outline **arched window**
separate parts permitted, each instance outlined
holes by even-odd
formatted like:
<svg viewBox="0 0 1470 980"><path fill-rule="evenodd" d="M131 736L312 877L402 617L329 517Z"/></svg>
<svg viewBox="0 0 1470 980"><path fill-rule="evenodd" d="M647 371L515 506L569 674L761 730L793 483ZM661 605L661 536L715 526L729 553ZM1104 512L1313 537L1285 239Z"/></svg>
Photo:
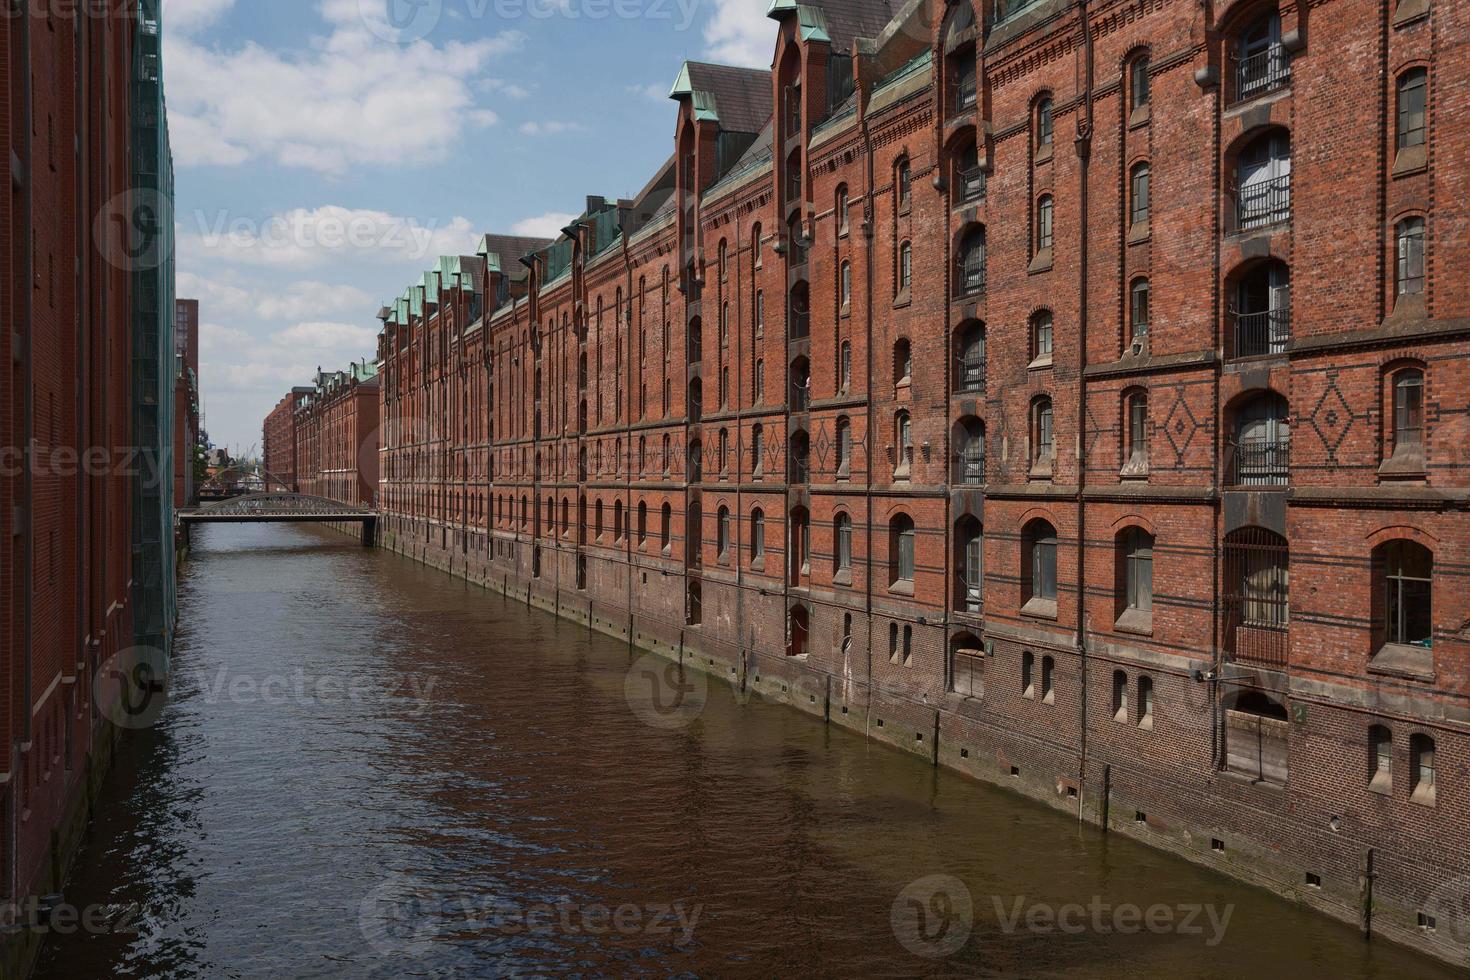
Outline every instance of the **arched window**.
<svg viewBox="0 0 1470 980"><path fill-rule="evenodd" d="M797 506L790 511L788 551L788 582L793 585L800 585L803 577L810 574L810 516L806 508Z"/></svg>
<svg viewBox="0 0 1470 980"><path fill-rule="evenodd" d="M1246 230L1289 220L1291 216L1291 150L1289 137L1285 130L1273 129L1254 139L1240 151L1237 167L1237 221L1239 229Z"/></svg>
<svg viewBox="0 0 1470 980"><path fill-rule="evenodd" d="M1396 293L1397 297L1423 294L1425 284L1425 260L1426 244L1425 223L1423 217L1408 217L1396 225L1396 248L1397 256Z"/></svg>
<svg viewBox="0 0 1470 980"><path fill-rule="evenodd" d="M1142 341L1148 335L1150 320L1150 283L1148 278L1141 277L1134 280L1130 287L1130 333L1134 342Z"/></svg>
<svg viewBox="0 0 1470 980"><path fill-rule="evenodd" d="M751 228L751 249L753 257L752 265L754 270L763 268L762 227L758 222Z"/></svg>
<svg viewBox="0 0 1470 980"><path fill-rule="evenodd" d="M962 392L979 392L985 390L986 370L986 338L984 325L977 321L969 321L961 326L956 335L956 357L957 361L956 388Z"/></svg>
<svg viewBox="0 0 1470 980"><path fill-rule="evenodd" d="M839 513L836 517L834 523L834 570L837 574L850 573L852 565L852 522L850 516L845 513Z"/></svg>
<svg viewBox="0 0 1470 980"><path fill-rule="evenodd" d="M1124 401L1125 420L1122 471L1124 476L1146 476L1149 469L1149 420L1147 391L1135 390L1126 395Z"/></svg>
<svg viewBox="0 0 1470 980"><path fill-rule="evenodd" d="M1043 361L1048 360L1052 357L1054 340L1053 331L1053 317L1050 311L1042 310L1034 314L1031 319L1031 356L1033 361Z"/></svg>
<svg viewBox="0 0 1470 980"><path fill-rule="evenodd" d="M915 577L915 525L913 519L906 514L901 513L894 516L890 522L890 585L907 584L912 585Z"/></svg>
<svg viewBox="0 0 1470 980"><path fill-rule="evenodd" d="M978 144L975 139L969 138L957 148L953 156L954 182L957 203L971 203L984 198L986 189L985 175L979 164Z"/></svg>
<svg viewBox="0 0 1470 980"><path fill-rule="evenodd" d="M1033 404L1032 434L1033 450L1033 466L1039 468L1050 467L1055 455L1053 406L1050 398L1040 398Z"/></svg>
<svg viewBox="0 0 1470 980"><path fill-rule="evenodd" d="M1151 88L1149 74L1150 61L1148 55L1144 54L1134 59L1129 68L1131 103L1131 108L1134 113L1149 106L1151 97Z"/></svg>
<svg viewBox="0 0 1470 980"><path fill-rule="evenodd" d="M844 314L850 309L852 284L851 263L845 260L841 264L839 277L840 281L839 291L840 305Z"/></svg>
<svg viewBox="0 0 1470 980"><path fill-rule="evenodd" d="M839 349L839 389L843 392L847 392L850 388L852 381L852 346L850 341L843 340Z"/></svg>
<svg viewBox="0 0 1470 980"><path fill-rule="evenodd" d="M1415 733L1410 740L1411 782L1411 799L1417 802L1432 805L1436 797L1436 748L1434 739L1422 733Z"/></svg>
<svg viewBox="0 0 1470 980"><path fill-rule="evenodd" d="M849 418L841 415L836 421L836 444L835 448L837 477L841 478L849 475L851 466L851 426Z"/></svg>
<svg viewBox="0 0 1470 980"><path fill-rule="evenodd" d="M977 418L971 416L961 419L956 425L954 434L955 454L955 483L963 485L982 485L985 481L986 446L983 423Z"/></svg>
<svg viewBox="0 0 1470 980"><path fill-rule="evenodd" d="M646 542L647 534L647 503L641 500L638 505L637 518L637 528L638 542L640 547Z"/></svg>
<svg viewBox="0 0 1470 980"><path fill-rule="evenodd" d="M839 236L849 233L849 196L846 183L838 187L834 209L836 218L836 225Z"/></svg>
<svg viewBox="0 0 1470 980"><path fill-rule="evenodd" d="M1151 615L1153 595L1153 560L1154 538L1141 528L1133 527L1123 531L1118 540L1120 581L1118 591L1123 611Z"/></svg>
<svg viewBox="0 0 1470 980"><path fill-rule="evenodd" d="M908 211L911 206L911 168L907 158L901 158L895 166L895 179L897 206L900 212Z"/></svg>
<svg viewBox="0 0 1470 980"><path fill-rule="evenodd" d="M805 432L799 430L790 437L789 481L793 483L807 483L810 478L810 440Z"/></svg>
<svg viewBox="0 0 1470 980"><path fill-rule="evenodd" d="M728 244L725 239L721 239L718 246L718 269L719 279L722 283L727 281L728 271Z"/></svg>
<svg viewBox="0 0 1470 980"><path fill-rule="evenodd" d="M1289 408L1285 399L1274 391L1253 396L1237 410L1234 430L1235 444L1231 453L1229 479L1230 485L1241 486L1264 485L1286 486L1290 481L1290 431Z"/></svg>
<svg viewBox="0 0 1470 980"><path fill-rule="evenodd" d="M1282 44L1280 17L1276 11L1271 11L1255 20L1242 32L1237 47L1236 91L1238 99L1252 98L1285 84L1289 79L1290 62L1288 53Z"/></svg>
<svg viewBox="0 0 1470 980"><path fill-rule="evenodd" d="M956 601L958 610L973 615L979 615L983 610L983 584L984 572L982 528L977 518L967 514L957 522L955 535L956 563L958 574Z"/></svg>
<svg viewBox="0 0 1470 980"><path fill-rule="evenodd" d="M1397 84L1397 106L1396 139L1398 151L1424 145L1426 137L1427 69L1413 68L1400 75Z"/></svg>
<svg viewBox="0 0 1470 980"><path fill-rule="evenodd" d="M810 331L810 309L809 286L805 281L799 281L790 289L789 298L790 320L789 326L790 336L793 340L808 336Z"/></svg>
<svg viewBox="0 0 1470 980"><path fill-rule="evenodd" d="M765 553L765 516L762 508L755 508L751 514L750 551L752 562L764 561Z"/></svg>
<svg viewBox="0 0 1470 980"><path fill-rule="evenodd" d="M1392 454L1394 458L1404 460L1412 457L1421 461L1425 450L1424 427L1424 398L1425 382L1423 370L1415 368L1407 368L1394 373L1391 378L1393 403Z"/></svg>
<svg viewBox="0 0 1470 980"><path fill-rule="evenodd" d="M986 285L986 234L983 226L974 226L966 231L960 240L957 256L957 287L962 295L984 292Z"/></svg>
<svg viewBox="0 0 1470 980"><path fill-rule="evenodd" d="M1240 280L1236 290L1234 356L1245 357L1285 353L1290 339L1290 275L1288 267L1278 260L1272 259L1251 268Z"/></svg>
<svg viewBox="0 0 1470 980"><path fill-rule="evenodd" d="M904 478L908 476L913 459L913 451L911 421L910 414L905 410L901 410L896 413L894 426L896 455L895 462L895 477Z"/></svg>
<svg viewBox="0 0 1470 980"><path fill-rule="evenodd" d="M753 310L755 337L760 338L764 336L765 319L764 314L764 295L763 290L756 290L754 297Z"/></svg>
<svg viewBox="0 0 1470 980"><path fill-rule="evenodd" d="M672 537L672 506L666 501L661 507L661 522L660 535L661 547L666 555L671 551Z"/></svg>
<svg viewBox="0 0 1470 980"><path fill-rule="evenodd" d="M1027 524L1023 531L1023 599L1028 607L1037 602L1055 604L1057 597L1057 535L1054 527L1048 521L1037 519ZM1033 608L1032 611L1047 611Z"/></svg>
<svg viewBox="0 0 1470 980"><path fill-rule="evenodd" d="M614 505L614 541L621 541L624 537L624 514L622 501L619 498Z"/></svg>
<svg viewBox="0 0 1470 980"><path fill-rule="evenodd" d="M1382 615L1374 618L1383 621L1380 645L1406 647L1422 651L1433 651L1432 589L1434 558L1430 550L1412 540L1397 539L1375 548L1373 566L1380 580L1378 591L1382 597L1383 606Z"/></svg>
<svg viewBox="0 0 1470 980"><path fill-rule="evenodd" d="M1150 165L1146 162L1135 164L1130 173L1130 221L1132 229L1131 233L1136 233L1148 227L1150 217L1150 184L1151 174Z"/></svg>
<svg viewBox="0 0 1470 980"><path fill-rule="evenodd" d="M893 349L893 376L895 387L911 380L913 366L911 344L907 338L900 338L895 343Z"/></svg>
<svg viewBox="0 0 1470 980"><path fill-rule="evenodd" d="M1127 723L1128 707L1128 676L1123 670L1115 670L1113 674L1111 706L1114 720L1121 723Z"/></svg>
<svg viewBox="0 0 1470 980"><path fill-rule="evenodd" d="M790 367L790 400L792 412L805 412L810 408L811 398L811 379L809 362L805 356L794 358Z"/></svg>
<svg viewBox="0 0 1470 980"><path fill-rule="evenodd" d="M1289 549L1285 539L1271 531L1257 527L1245 527L1226 535L1224 551L1224 578L1226 618L1226 650L1234 659L1282 667L1286 662L1290 616L1289 593Z"/></svg>
<svg viewBox="0 0 1470 980"><path fill-rule="evenodd" d="M721 427L718 437L718 450L719 454L718 463L719 472L722 479L728 474L729 449L729 436L728 429Z"/></svg>
<svg viewBox="0 0 1470 980"><path fill-rule="evenodd" d="M906 294L910 289L912 277L912 247L910 241L904 241L899 245L898 260L897 289L898 294Z"/></svg>
<svg viewBox="0 0 1470 980"><path fill-rule="evenodd" d="M751 462L753 475L758 478L762 475L764 463L763 426L758 423L752 427L751 440Z"/></svg>
<svg viewBox="0 0 1470 980"><path fill-rule="evenodd" d="M604 533L603 510L603 501L600 499L595 502L594 511L595 515L594 520L594 534L596 538L601 539Z"/></svg>
<svg viewBox="0 0 1470 980"><path fill-rule="evenodd" d="M1369 727L1368 738L1368 750L1369 788L1376 792L1391 794L1392 790L1393 756L1393 742L1391 730L1384 725L1374 725Z"/></svg>
<svg viewBox="0 0 1470 980"><path fill-rule="evenodd" d="M1137 692L1137 723L1140 728L1152 730L1154 722L1154 687L1152 679L1145 675L1140 675L1138 679Z"/></svg>
<svg viewBox="0 0 1470 980"><path fill-rule="evenodd" d="M1047 194L1038 198L1036 206L1036 249L1038 253L1048 252L1053 246L1054 229L1053 199L1051 195Z"/></svg>
<svg viewBox="0 0 1470 980"><path fill-rule="evenodd" d="M717 551L719 558L723 560L728 558L732 540L731 529L731 519L729 509L722 505L717 512Z"/></svg>
<svg viewBox="0 0 1470 980"><path fill-rule="evenodd" d="M765 380L764 361L761 357L756 359L753 375L754 399L757 404L760 404L763 400L765 389Z"/></svg>
<svg viewBox="0 0 1470 980"><path fill-rule="evenodd" d="M1050 153L1053 145L1053 100L1048 96L1040 99L1036 104L1035 118L1036 147L1038 156L1044 156Z"/></svg>

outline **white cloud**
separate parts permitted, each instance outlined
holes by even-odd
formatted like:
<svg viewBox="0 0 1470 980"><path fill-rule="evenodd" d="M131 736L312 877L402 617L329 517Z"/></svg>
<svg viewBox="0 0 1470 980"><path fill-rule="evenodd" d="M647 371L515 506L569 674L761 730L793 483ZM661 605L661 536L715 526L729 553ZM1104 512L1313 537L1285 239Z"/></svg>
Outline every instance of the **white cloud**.
<svg viewBox="0 0 1470 980"><path fill-rule="evenodd" d="M476 84L479 91L514 99L524 99L529 97L531 93L529 89L520 84L511 82L498 78L486 78L481 80Z"/></svg>
<svg viewBox="0 0 1470 980"><path fill-rule="evenodd" d="M188 34L200 31L212 25L234 6L236 0L164 0L162 11L165 31L169 33Z"/></svg>
<svg viewBox="0 0 1470 980"><path fill-rule="evenodd" d="M338 175L359 164L412 165L442 160L457 143L465 126L487 127L498 121L494 113L477 105L475 92L483 70L494 60L523 46L526 36L513 30L472 41L391 43L369 27L356 0L325 0L319 10L332 29L328 36L312 38L305 50L279 53L249 42L231 49L202 44L186 35L166 34L165 61L175 153L180 165L236 166L258 160ZM214 0L195 0L194 23L205 23L228 5L210 6ZM411 131L413 139L392 138Z"/></svg>
<svg viewBox="0 0 1470 980"><path fill-rule="evenodd" d="M767 4L741 0L713 0L714 12L703 31L709 58L720 63L767 69L771 67L776 41L776 26L766 15Z"/></svg>
<svg viewBox="0 0 1470 980"><path fill-rule="evenodd" d="M554 239L560 236L563 228L578 216L574 213L549 212L541 215L524 219L512 225L511 234Z"/></svg>
<svg viewBox="0 0 1470 980"><path fill-rule="evenodd" d="M651 83L641 85L637 84L628 86L626 90L633 94L662 102L668 100L671 86L663 83Z"/></svg>
<svg viewBox="0 0 1470 980"><path fill-rule="evenodd" d="M293 352L301 348L316 350L331 350L341 348L367 349L375 345L378 331L374 328L345 323L329 322L306 322L296 324L273 335L271 339L274 344Z"/></svg>
<svg viewBox="0 0 1470 980"><path fill-rule="evenodd" d="M540 135L553 135L572 132L582 132L588 128L580 123L567 121L547 120L545 121L528 121L519 126L519 132L525 135L535 136Z"/></svg>
<svg viewBox="0 0 1470 980"><path fill-rule="evenodd" d="M227 212L211 213L199 211L177 215L179 252L185 266L208 260L251 266L306 268L347 260L399 265L407 261L426 263L443 254L465 254L477 244L480 233L468 219L458 216L443 224L385 212L328 205L310 209L300 208L274 215L263 221L233 217Z"/></svg>

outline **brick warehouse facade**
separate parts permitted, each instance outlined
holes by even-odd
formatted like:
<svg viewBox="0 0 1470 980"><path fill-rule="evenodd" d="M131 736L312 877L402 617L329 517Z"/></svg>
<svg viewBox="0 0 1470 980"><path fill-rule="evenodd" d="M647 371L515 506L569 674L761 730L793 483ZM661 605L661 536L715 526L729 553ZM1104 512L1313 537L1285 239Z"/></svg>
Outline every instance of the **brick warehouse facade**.
<svg viewBox="0 0 1470 980"><path fill-rule="evenodd" d="M975 4L962 0L774 0L771 72L688 63L675 81L675 152L632 202L594 198L554 243L486 236L475 256L446 257L381 314L381 543L975 776L1001 784L1449 960L1468 956L1470 724L1470 310L1465 199L1470 8L1460 0L1329 0L1316 4L1146 2Z"/></svg>
<svg viewBox="0 0 1470 980"><path fill-rule="evenodd" d="M93 677L115 654L147 642L167 655L172 626L172 406L175 400L169 154L158 66L157 0L99 10L66 4L16 3L0 21L5 93L0 166L8 192L0 198L0 251L6 270L0 285L0 537L0 725L7 746L0 764L0 905L6 909L0 971L23 976L40 940L12 910L28 898L58 891L107 767L117 729L101 715Z"/></svg>
<svg viewBox="0 0 1470 980"><path fill-rule="evenodd" d="M303 399L317 389L299 385L285 396L264 420L261 456L269 488L297 490L298 482L296 414Z"/></svg>
<svg viewBox="0 0 1470 980"><path fill-rule="evenodd" d="M332 499L369 509L375 506L379 484L378 473L379 386L376 364L352 364L347 371L318 373L316 386L300 398L293 419L297 471L296 484L300 493Z"/></svg>

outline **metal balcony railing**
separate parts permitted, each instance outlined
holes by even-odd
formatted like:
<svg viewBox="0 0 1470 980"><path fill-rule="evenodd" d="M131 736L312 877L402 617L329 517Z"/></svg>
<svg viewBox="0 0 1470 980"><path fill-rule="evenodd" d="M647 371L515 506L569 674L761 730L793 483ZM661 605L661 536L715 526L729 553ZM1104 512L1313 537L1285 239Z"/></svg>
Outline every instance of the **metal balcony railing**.
<svg viewBox="0 0 1470 980"><path fill-rule="evenodd" d="M1257 312L1235 312L1235 339L1234 352L1236 357L1246 357L1284 353L1290 338L1290 316L1288 308Z"/></svg>
<svg viewBox="0 0 1470 980"><path fill-rule="evenodd" d="M1246 440L1230 446L1226 479L1227 486L1287 486L1289 481L1290 443L1289 437L1272 440Z"/></svg>
<svg viewBox="0 0 1470 980"><path fill-rule="evenodd" d="M964 392L980 392L985 390L986 384L986 367L984 357L963 357L958 360L957 390Z"/></svg>
<svg viewBox="0 0 1470 980"><path fill-rule="evenodd" d="M963 170L958 173L959 191L959 197L961 201L966 203L980 200L985 197L986 187L985 175L982 169L978 166Z"/></svg>
<svg viewBox="0 0 1470 980"><path fill-rule="evenodd" d="M1237 100L1245 100L1285 85L1290 80L1290 55L1279 43L1237 61Z"/></svg>
<svg viewBox="0 0 1470 980"><path fill-rule="evenodd" d="M985 465L986 457L983 449L974 450L966 449L956 453L954 479L955 484L972 486L981 485L985 482Z"/></svg>
<svg viewBox="0 0 1470 980"><path fill-rule="evenodd" d="M984 293L986 289L986 267L982 258L979 262L967 262L961 264L957 283L960 296Z"/></svg>
<svg viewBox="0 0 1470 980"><path fill-rule="evenodd" d="M1240 188L1237 199L1237 209L1238 227L1243 230L1289 220L1291 216L1291 174L1287 173L1265 181Z"/></svg>

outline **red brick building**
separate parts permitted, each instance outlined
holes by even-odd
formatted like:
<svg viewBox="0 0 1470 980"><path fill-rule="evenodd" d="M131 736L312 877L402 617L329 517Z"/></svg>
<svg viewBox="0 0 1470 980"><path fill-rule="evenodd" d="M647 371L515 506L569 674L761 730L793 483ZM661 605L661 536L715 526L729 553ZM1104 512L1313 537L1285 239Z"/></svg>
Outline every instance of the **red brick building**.
<svg viewBox="0 0 1470 980"><path fill-rule="evenodd" d="M675 81L674 154L633 201L593 199L555 243L526 245L488 236L476 257L446 257L386 312L381 340L384 543L977 776L1010 787L1444 957L1465 957L1470 926L1456 908L1470 871L1470 587L1470 244L1464 234L1470 166L1470 7L1459 0L1332 0L1316 5L1150 3L774 0L771 72L688 63Z"/></svg>
<svg viewBox="0 0 1470 980"><path fill-rule="evenodd" d="M316 386L300 397L294 419L297 488L300 493L342 501L366 508L375 507L379 486L378 471L379 385L375 363L353 363L346 372L318 372Z"/></svg>
<svg viewBox="0 0 1470 980"><path fill-rule="evenodd" d="M0 263L0 513L0 727L6 748L0 760L0 906L25 908L27 898L57 892L106 771L117 729L103 715L92 681L116 653L147 643L167 655L172 627L172 459L174 376L170 162L159 75L157 3L148 0L120 15L116 5L14 4L0 21L4 84L0 147ZM8 913L0 966L7 975L25 975L42 935Z"/></svg>
<svg viewBox="0 0 1470 980"><path fill-rule="evenodd" d="M262 458L270 489L296 490L298 482L296 415L303 399L317 390L309 386L299 386L292 389L277 405L266 418L263 425Z"/></svg>
<svg viewBox="0 0 1470 980"><path fill-rule="evenodd" d="M174 507L179 508L195 506L198 502L194 465L197 448L200 444L199 344L199 301L190 299L177 299L175 305L174 334L176 358L174 392Z"/></svg>

